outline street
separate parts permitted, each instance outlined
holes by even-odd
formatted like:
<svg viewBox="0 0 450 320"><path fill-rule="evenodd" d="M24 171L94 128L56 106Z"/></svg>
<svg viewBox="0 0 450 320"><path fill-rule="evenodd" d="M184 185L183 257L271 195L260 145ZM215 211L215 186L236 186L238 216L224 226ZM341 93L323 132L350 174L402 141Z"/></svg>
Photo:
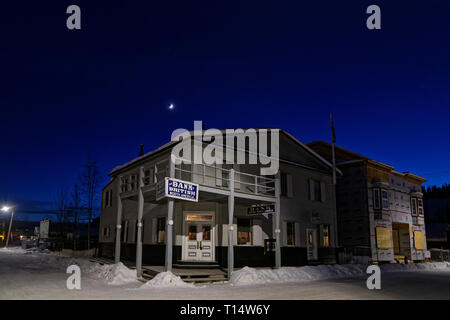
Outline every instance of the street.
<svg viewBox="0 0 450 320"><path fill-rule="evenodd" d="M366 286L366 277L313 281L301 283L287 283L256 285L232 286L228 284L216 284L198 285L194 287L184 287L166 288L153 287L139 288L143 285L139 280L120 285L111 285L99 276L97 268L94 264L86 260L77 259L77 263L81 264L82 275L81 282L81 290L69 290L66 286L66 281L69 276L66 272L67 266L73 263L73 259L55 256L51 254L35 253L26 253L22 250L0 249L0 299L166 299L197 300L220 299L231 300L242 299L249 300L278 299L450 299L450 268L433 271L403 272L389 272L381 274L381 290L368 290Z"/></svg>

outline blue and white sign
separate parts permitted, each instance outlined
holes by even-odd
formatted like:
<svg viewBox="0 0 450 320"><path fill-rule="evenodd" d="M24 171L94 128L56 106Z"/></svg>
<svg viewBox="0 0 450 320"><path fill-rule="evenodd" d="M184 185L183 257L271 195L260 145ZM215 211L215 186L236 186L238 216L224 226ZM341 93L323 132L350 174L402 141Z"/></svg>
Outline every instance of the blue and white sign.
<svg viewBox="0 0 450 320"><path fill-rule="evenodd" d="M174 198L189 201L198 202L198 192L199 188L198 184L193 183L173 178L166 177L164 182L164 192L162 192L162 186L157 185L156 190L156 196L158 200L164 197Z"/></svg>

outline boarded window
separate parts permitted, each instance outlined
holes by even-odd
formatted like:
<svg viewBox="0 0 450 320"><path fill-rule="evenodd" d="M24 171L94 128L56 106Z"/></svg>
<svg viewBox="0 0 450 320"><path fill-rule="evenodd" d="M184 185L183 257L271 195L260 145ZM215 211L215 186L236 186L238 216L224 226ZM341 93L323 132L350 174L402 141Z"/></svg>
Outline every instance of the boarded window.
<svg viewBox="0 0 450 320"><path fill-rule="evenodd" d="M376 227L377 247L378 248L382 249L386 249L391 248L391 238L390 231L388 228L380 227Z"/></svg>
<svg viewBox="0 0 450 320"><path fill-rule="evenodd" d="M423 232L418 231L414 231L414 241L415 249L418 250L424 250L425 248L425 236Z"/></svg>

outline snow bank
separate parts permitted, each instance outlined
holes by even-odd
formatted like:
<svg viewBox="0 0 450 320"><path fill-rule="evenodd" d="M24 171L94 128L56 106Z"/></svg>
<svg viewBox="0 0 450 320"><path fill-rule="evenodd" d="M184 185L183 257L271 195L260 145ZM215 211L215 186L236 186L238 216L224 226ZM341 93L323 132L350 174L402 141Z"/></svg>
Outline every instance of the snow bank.
<svg viewBox="0 0 450 320"><path fill-rule="evenodd" d="M175 275L171 272L169 271L165 271L167 272L162 272L157 274L154 278L142 285L139 289L154 288L174 287L191 288L195 288L195 285L191 283L187 283L183 281L180 277Z"/></svg>
<svg viewBox="0 0 450 320"><path fill-rule="evenodd" d="M246 267L240 270L233 272L230 282L231 285L264 284L273 282L277 283L288 282L304 282L309 281L342 278L360 276L365 274L366 267L363 265L320 265L318 266L290 267L284 267L277 269L257 269Z"/></svg>
<svg viewBox="0 0 450 320"><path fill-rule="evenodd" d="M130 283L137 282L137 274L136 270L129 269L122 263L120 262L116 264L104 265L97 264L90 268L89 272L94 273L98 273L99 277L107 280L108 284L113 285L122 285Z"/></svg>
<svg viewBox="0 0 450 320"><path fill-rule="evenodd" d="M450 262L432 262L430 263L426 263L404 264L385 264L381 266L381 270L384 272L390 272L425 271L430 271L445 270L450 267Z"/></svg>
<svg viewBox="0 0 450 320"><path fill-rule="evenodd" d="M240 270L233 272L229 283L236 286L243 285L248 285L272 283L302 282L331 279L354 278L352 277L366 276L367 264L355 264L337 265L326 265L295 267L284 267L277 269L257 269L245 267ZM381 266L382 272L424 271L442 270L446 270L450 271L450 263L446 262L435 262L437 263L401 264L387 264Z"/></svg>

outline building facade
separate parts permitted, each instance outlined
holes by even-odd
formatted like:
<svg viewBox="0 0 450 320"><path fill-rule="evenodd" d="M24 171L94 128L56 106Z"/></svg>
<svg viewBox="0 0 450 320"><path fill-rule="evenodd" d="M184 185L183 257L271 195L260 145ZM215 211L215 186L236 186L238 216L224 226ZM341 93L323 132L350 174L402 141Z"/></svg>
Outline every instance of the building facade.
<svg viewBox="0 0 450 320"><path fill-rule="evenodd" d="M279 129L279 170L275 175L267 176L260 175L261 164L174 164L170 161L173 148L179 142L170 142L159 148L113 169L110 173L110 182L102 189L102 206L100 222L99 252L101 256L110 257L119 255L121 260L141 261L143 265L167 265L169 254L174 265L209 264L225 267L231 258L233 267L252 266L293 266L323 263L335 263L336 231L336 204L331 164L287 132ZM198 202L164 198L157 199L157 183L169 177L199 184ZM273 206L274 212L260 212L256 209L264 205ZM245 148L247 158L250 152ZM170 213L173 205L173 217Z"/></svg>
<svg viewBox="0 0 450 320"><path fill-rule="evenodd" d="M427 251L422 186L426 179L408 172L402 173L394 170L394 167L371 159L340 147L336 146L335 151L336 165L344 174L337 179L337 210L339 237L339 244L355 256L369 257L372 261L387 262L398 260L422 261L430 257ZM331 144L319 141L308 143L308 146L327 159L331 159Z"/></svg>

